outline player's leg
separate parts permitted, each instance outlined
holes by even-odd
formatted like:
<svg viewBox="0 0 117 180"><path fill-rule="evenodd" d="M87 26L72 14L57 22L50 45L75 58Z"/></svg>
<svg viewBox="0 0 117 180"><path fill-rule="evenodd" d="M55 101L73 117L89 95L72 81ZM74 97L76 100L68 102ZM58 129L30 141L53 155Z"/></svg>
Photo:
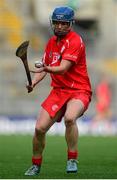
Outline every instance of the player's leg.
<svg viewBox="0 0 117 180"><path fill-rule="evenodd" d="M46 111L42 108L39 116L38 116L35 128L35 132L33 138L33 152L32 161L32 165L25 173L25 175L29 175L30 176L39 174L42 162L42 154L44 149L45 143L45 135L47 131L52 124L54 123L49 115L47 111Z"/></svg>
<svg viewBox="0 0 117 180"><path fill-rule="evenodd" d="M28 176L35 175L39 174L42 162L42 155L45 145L45 139L46 133L49 129L56 121L58 119L61 117L62 110L58 111L58 112L54 118L51 118L49 114L46 110L42 108L41 112L38 118L36 123L34 136L33 139L33 149L32 166L26 171L25 175L30 175Z"/></svg>
<svg viewBox="0 0 117 180"><path fill-rule="evenodd" d="M67 144L68 145L68 149L72 151L73 151L77 150L77 146L78 132L78 128L76 122L77 118L81 116L83 114L84 110L84 105L82 101L77 99L74 99L70 100L67 104L67 106L64 118L66 129L65 135Z"/></svg>
<svg viewBox="0 0 117 180"><path fill-rule="evenodd" d="M84 110L84 105L82 101L77 99L72 99L68 102L64 118L65 122L66 129L65 133L66 143L67 141L68 153L67 170L68 174L70 172L77 172L78 169L77 168L78 149L78 128L76 122L77 118L81 116L83 114Z"/></svg>
<svg viewBox="0 0 117 180"><path fill-rule="evenodd" d="M48 112L43 108L42 109L40 114L37 120L35 129L35 133L33 139L33 157L37 158L41 158L42 156L43 150L45 146L45 137L46 133L53 124L57 121L61 119L64 111L64 105L56 114L54 118L51 118Z"/></svg>
<svg viewBox="0 0 117 180"><path fill-rule="evenodd" d="M41 112L38 118L37 119L36 125L35 127L35 131L33 139L33 157L38 158L42 156L42 154L45 144L45 135L48 130L53 124L54 122L46 110L42 108L41 111Z"/></svg>

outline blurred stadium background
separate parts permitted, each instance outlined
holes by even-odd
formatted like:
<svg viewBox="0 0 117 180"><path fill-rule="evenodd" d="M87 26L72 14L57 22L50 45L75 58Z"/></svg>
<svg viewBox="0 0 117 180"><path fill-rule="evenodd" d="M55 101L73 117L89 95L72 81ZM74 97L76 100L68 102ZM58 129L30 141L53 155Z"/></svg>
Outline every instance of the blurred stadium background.
<svg viewBox="0 0 117 180"><path fill-rule="evenodd" d="M50 82L48 77L41 82L35 89L35 91L30 94L28 94L25 87L26 83L26 78L24 69L21 61L15 56L15 52L20 43L26 40L30 40L30 45L28 49L28 58L30 67L34 67L34 61L41 59L43 53L43 49L48 39L52 34L52 32L49 23L49 17L52 11L56 6L63 5L70 5L76 12L74 29L81 35L84 40L86 47L88 70L91 78L93 93L92 101L88 110L84 116L78 121L80 133L81 135L85 135L89 134L94 135L117 135L117 84L117 0L0 0L0 134L27 133L31 134L34 130L34 126L37 114L40 109L40 104L47 95L50 89L49 84ZM111 120L103 119L96 124L92 126L92 120L96 113L96 95L95 93L96 87L100 80L105 75L111 84L111 88L112 96L110 108L112 112ZM48 133L53 134L64 134L64 123L59 124L55 124Z"/></svg>

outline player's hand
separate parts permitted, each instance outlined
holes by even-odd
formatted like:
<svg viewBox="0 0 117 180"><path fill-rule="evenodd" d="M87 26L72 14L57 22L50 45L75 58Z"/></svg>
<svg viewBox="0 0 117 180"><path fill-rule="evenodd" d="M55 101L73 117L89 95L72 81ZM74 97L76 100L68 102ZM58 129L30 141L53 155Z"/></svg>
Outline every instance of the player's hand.
<svg viewBox="0 0 117 180"><path fill-rule="evenodd" d="M33 69L35 70L30 70L30 72L35 73L40 73L44 71L45 69L45 67L42 67L38 68Z"/></svg>
<svg viewBox="0 0 117 180"><path fill-rule="evenodd" d="M33 84L31 87L28 83L26 86L26 87L28 91L28 93L32 92L33 90Z"/></svg>

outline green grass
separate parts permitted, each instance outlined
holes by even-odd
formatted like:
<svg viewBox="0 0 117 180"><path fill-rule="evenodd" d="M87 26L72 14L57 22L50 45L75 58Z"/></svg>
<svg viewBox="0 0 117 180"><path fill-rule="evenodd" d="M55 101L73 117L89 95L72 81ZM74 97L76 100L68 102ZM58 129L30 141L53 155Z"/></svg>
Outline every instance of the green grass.
<svg viewBox="0 0 117 180"><path fill-rule="evenodd" d="M29 177L24 176L24 173L31 164L32 146L32 136L18 135L5 136L1 135L0 138L0 178L5 179L9 178L10 179L44 179L117 179L117 137L79 137L79 170L78 174L68 174L65 172L66 166L66 146L64 137L56 136L48 136L46 146L44 153L43 166L42 164L41 172L39 176Z"/></svg>

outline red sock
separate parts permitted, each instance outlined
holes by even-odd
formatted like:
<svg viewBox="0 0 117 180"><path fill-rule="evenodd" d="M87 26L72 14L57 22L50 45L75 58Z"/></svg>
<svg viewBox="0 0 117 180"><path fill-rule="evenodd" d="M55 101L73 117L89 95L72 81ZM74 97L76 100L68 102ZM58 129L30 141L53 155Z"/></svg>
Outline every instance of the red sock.
<svg viewBox="0 0 117 180"><path fill-rule="evenodd" d="M41 165L42 161L42 157L36 158L38 157L32 157L32 164L37 165Z"/></svg>
<svg viewBox="0 0 117 180"><path fill-rule="evenodd" d="M78 157L78 152L76 151L69 151L68 149L68 160L71 159L77 159Z"/></svg>

